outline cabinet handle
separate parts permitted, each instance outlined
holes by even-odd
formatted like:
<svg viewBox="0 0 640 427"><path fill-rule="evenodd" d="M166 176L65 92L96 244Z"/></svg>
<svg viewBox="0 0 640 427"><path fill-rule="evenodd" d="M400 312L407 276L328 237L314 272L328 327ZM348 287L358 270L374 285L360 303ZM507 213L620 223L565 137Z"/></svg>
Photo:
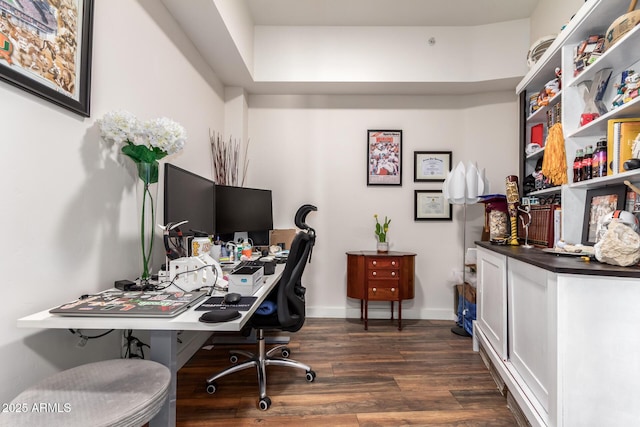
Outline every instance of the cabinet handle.
<svg viewBox="0 0 640 427"><path fill-rule="evenodd" d="M372 265L375 265L373 266L377 265L377 263L374 259L374 261L372 261Z"/></svg>
<svg viewBox="0 0 640 427"><path fill-rule="evenodd" d="M373 276L376 276L377 274L376 270L375 272L374 270L372 273Z"/></svg>
<svg viewBox="0 0 640 427"><path fill-rule="evenodd" d="M391 275L395 277L396 276L396 272L392 272Z"/></svg>
<svg viewBox="0 0 640 427"><path fill-rule="evenodd" d="M396 262L394 261L393 260L391 264L394 266L396 265Z"/></svg>
<svg viewBox="0 0 640 427"><path fill-rule="evenodd" d="M392 293L395 292L395 288L391 288L391 291Z"/></svg>
<svg viewBox="0 0 640 427"><path fill-rule="evenodd" d="M373 290L372 291L375 293L377 290L375 287L371 289Z"/></svg>

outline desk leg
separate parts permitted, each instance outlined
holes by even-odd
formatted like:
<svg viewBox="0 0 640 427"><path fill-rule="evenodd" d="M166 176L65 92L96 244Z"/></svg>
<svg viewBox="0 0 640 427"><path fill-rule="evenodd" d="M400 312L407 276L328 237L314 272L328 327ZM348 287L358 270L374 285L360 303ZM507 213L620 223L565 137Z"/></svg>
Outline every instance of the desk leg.
<svg viewBox="0 0 640 427"><path fill-rule="evenodd" d="M402 300L399 300L398 303L398 330L402 330L402 317L401 313L402 309Z"/></svg>
<svg viewBox="0 0 640 427"><path fill-rule="evenodd" d="M368 330L368 300L365 299L364 302L364 330Z"/></svg>
<svg viewBox="0 0 640 427"><path fill-rule="evenodd" d="M392 299L391 304L391 320L395 319L394 318L394 302Z"/></svg>
<svg viewBox="0 0 640 427"><path fill-rule="evenodd" d="M150 343L151 359L168 367L171 372L171 381L167 400L161 410L149 423L149 427L170 426L176 426L176 420L177 382L177 331L168 331L164 330L158 331L154 330L150 332Z"/></svg>

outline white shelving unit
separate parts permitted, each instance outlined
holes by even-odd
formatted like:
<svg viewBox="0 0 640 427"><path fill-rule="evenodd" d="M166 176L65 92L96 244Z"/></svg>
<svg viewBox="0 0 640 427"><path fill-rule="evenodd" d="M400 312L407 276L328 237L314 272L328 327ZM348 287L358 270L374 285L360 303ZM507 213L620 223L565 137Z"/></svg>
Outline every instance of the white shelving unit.
<svg viewBox="0 0 640 427"><path fill-rule="evenodd" d="M541 195L560 192L563 206L563 237L565 241L579 243L581 239L586 196L588 190L621 184L626 180L636 183L640 178L640 170L627 171L618 174L577 183L571 183L573 176L572 165L576 150L591 145L595 148L597 140L607 136L607 124L609 119L617 118L640 117L640 97L616 108L612 108L612 101L616 94L616 84L620 82L622 72L631 68L640 72L640 51L636 48L640 43L640 26L635 27L579 74L574 77L574 53L577 46L591 35L604 34L612 22L627 11L629 4L628 0L588 0L560 34L541 58L531 69L517 87L516 91L528 101L530 95L542 89L547 82L555 77L555 67L562 67L561 93L550 101L550 109L556 102L561 102L561 119L564 135L569 184L534 192L529 195ZM607 68L612 68L612 74L603 100L609 111L584 126L580 126L580 117L585 111L585 104L580 86L591 81L598 71ZM546 123L546 112L539 110L524 119L524 139L521 143L522 153L529 142L531 127L537 123ZM524 157L521 180L532 172L539 157L533 155ZM545 137L548 130L545 125Z"/></svg>

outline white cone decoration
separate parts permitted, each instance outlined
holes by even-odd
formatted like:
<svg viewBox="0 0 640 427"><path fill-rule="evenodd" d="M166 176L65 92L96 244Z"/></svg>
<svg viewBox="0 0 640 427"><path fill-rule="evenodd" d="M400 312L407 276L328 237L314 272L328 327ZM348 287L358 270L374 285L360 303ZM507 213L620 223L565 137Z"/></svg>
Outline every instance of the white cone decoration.
<svg viewBox="0 0 640 427"><path fill-rule="evenodd" d="M486 194L489 190L489 183L486 177L484 168L480 172L475 163L469 162L466 167L463 162L459 162L456 166L447 176L443 184L443 196L452 204L471 204L479 202L479 196Z"/></svg>

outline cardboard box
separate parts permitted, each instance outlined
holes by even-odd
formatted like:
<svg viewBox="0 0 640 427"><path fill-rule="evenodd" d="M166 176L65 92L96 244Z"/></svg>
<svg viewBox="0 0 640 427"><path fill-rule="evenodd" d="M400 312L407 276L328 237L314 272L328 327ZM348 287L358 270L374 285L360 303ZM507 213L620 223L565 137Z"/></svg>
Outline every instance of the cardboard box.
<svg viewBox="0 0 640 427"><path fill-rule="evenodd" d="M270 245L279 245L284 244L283 250L289 250L292 242L297 232L297 229L277 229L275 230L271 230L270 235Z"/></svg>
<svg viewBox="0 0 640 427"><path fill-rule="evenodd" d="M264 269L262 266L245 266L229 276L228 292L233 293L238 293L244 296L251 296L263 285Z"/></svg>

